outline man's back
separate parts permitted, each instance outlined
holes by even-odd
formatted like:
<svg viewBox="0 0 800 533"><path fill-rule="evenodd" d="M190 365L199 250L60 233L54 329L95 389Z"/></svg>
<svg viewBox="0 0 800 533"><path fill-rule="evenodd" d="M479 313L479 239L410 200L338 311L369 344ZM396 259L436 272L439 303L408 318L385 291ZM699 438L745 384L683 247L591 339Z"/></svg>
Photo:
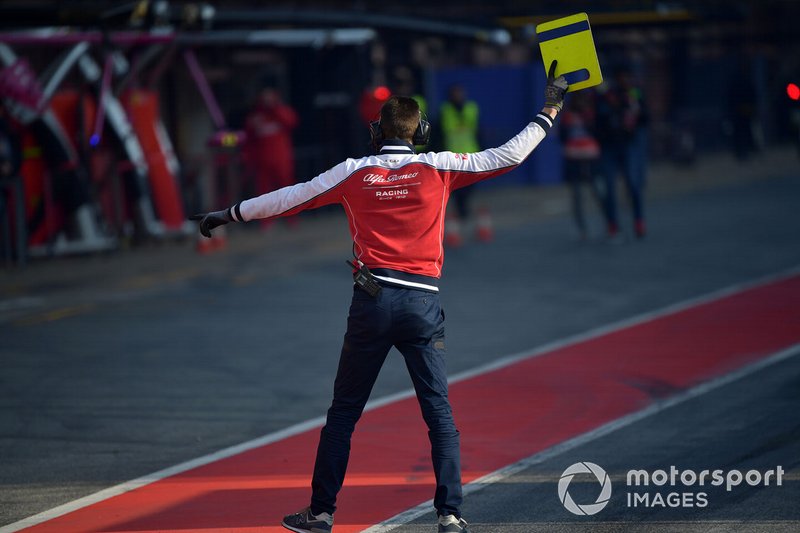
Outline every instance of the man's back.
<svg viewBox="0 0 800 533"><path fill-rule="evenodd" d="M245 201L236 206L240 211L236 216L237 220L285 216L329 204L341 203L349 220L357 258L370 268L381 268L435 278L440 277L444 253L442 243L446 205L450 193L454 190L508 171L522 163L544 137L552 124L550 117L540 114L522 131L502 146L471 154L447 152L416 154L411 143L398 140L385 140L378 154L358 159L349 159L308 181Z"/></svg>

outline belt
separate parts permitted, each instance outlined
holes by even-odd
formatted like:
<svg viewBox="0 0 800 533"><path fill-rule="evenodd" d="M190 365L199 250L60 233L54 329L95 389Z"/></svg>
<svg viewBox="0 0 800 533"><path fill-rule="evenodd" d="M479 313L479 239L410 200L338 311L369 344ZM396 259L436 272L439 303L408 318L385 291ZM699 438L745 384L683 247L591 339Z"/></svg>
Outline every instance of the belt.
<svg viewBox="0 0 800 533"><path fill-rule="evenodd" d="M376 279L385 284L407 288L412 288L425 291L438 293L438 279L433 277L408 273L391 269L379 268L374 268L370 270Z"/></svg>

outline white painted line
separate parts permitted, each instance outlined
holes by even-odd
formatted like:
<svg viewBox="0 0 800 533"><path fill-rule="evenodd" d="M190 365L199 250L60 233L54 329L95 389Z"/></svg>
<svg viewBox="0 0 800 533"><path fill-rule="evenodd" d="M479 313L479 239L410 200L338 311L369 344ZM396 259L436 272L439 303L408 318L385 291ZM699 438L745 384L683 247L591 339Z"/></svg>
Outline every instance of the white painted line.
<svg viewBox="0 0 800 533"><path fill-rule="evenodd" d="M158 481L162 479L278 441L321 426L325 423L325 416L320 416L246 442L226 448L100 491L5 526L0 527L0 533L11 533L55 518ZM488 373L560 348L643 323L754 288L788 279L800 273L800 265L787 270L751 281L733 285L695 298L690 299L575 335L533 349L502 357L470 370L458 373L449 378L449 383L453 384L476 376ZM365 411L375 409L414 396L413 388L368 402Z"/></svg>
<svg viewBox="0 0 800 533"><path fill-rule="evenodd" d="M730 373L703 383L669 398L657 402L641 410L611 421L593 430L565 441L543 451L470 482L463 487L464 495L473 493L492 484L500 482L537 464L542 463L563 453L579 447L675 406L715 390L794 356L800 355L800 342L786 349ZM419 517L432 512L433 508L433 499L407 510L363 531L362 533L387 533Z"/></svg>

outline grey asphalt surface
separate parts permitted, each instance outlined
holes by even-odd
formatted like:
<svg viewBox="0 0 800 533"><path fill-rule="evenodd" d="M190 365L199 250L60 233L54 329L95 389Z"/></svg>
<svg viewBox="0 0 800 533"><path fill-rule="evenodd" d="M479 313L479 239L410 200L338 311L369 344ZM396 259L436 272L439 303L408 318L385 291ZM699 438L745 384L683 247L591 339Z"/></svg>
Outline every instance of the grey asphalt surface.
<svg viewBox="0 0 800 533"><path fill-rule="evenodd" d="M34 264L25 272L1 274L0 293L0 526L105 488L323 414L329 403L351 286L346 265L350 244L343 216L325 213L307 218L295 232L276 227L266 234L234 227L228 251L209 256L196 256L189 243L122 252L114 255ZM648 213L650 234L647 240L610 244L598 238L576 242L561 190L541 189L485 193L499 224L496 241L448 251L441 288L447 314L449 373L463 371L495 359L696 296L800 265L800 164L782 152L742 166L723 158L689 172L655 168ZM686 404L558 458L515 482L488 488L471 496L464 511L479 531L601 531L567 515L555 498L554 478L527 484L525 477L556 475L575 458L594 461L612 471L679 460L688 467L707 458L729 465L774 458L797 474L798 364L794 361L747 379L746 383L775 382L770 390L733 384L715 393L716 403L700 398L694 410ZM720 508L701 516L607 508L600 523L608 532L648 523L690 531L684 520L797 520L784 505L766 505L767 500L798 502L796 480L784 492L742 493L718 499ZM373 399L411 387L399 357L390 357L373 392ZM795 438L769 449L771 434ZM772 434L760 425L764 418L777 420ZM399 531L428 531L411 525ZM657 444L668 433L670 445Z"/></svg>

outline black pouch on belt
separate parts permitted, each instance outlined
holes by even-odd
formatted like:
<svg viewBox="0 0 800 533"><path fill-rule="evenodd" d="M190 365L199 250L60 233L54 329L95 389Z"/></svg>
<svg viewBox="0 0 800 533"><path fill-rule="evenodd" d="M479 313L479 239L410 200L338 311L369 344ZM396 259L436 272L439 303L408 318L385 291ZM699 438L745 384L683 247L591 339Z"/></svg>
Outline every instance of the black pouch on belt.
<svg viewBox="0 0 800 533"><path fill-rule="evenodd" d="M354 269L353 276L355 284L370 295L370 296L375 297L380 293L381 287L375 277L370 271L367 266L359 261L357 263L347 260L346 263Z"/></svg>

